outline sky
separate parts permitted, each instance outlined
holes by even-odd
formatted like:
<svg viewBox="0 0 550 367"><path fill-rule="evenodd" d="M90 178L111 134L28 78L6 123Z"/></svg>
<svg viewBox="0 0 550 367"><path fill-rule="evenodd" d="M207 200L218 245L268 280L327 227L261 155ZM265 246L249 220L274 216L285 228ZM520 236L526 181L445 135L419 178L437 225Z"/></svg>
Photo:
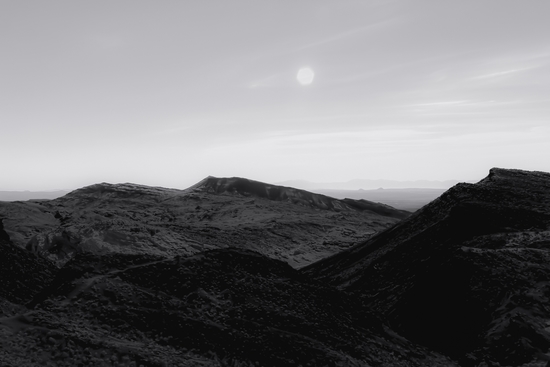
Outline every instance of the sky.
<svg viewBox="0 0 550 367"><path fill-rule="evenodd" d="M237 176L267 182L298 180L330 182L358 179L427 180L475 180L484 178L492 167L550 171L550 4L546 0L420 1L330 1L318 0L228 1L104 0L84 1L0 0L0 153L2 157L0 190L39 190L72 189L100 182L127 182L184 189L209 175L220 177ZM297 74L306 67L310 84L299 82Z"/></svg>

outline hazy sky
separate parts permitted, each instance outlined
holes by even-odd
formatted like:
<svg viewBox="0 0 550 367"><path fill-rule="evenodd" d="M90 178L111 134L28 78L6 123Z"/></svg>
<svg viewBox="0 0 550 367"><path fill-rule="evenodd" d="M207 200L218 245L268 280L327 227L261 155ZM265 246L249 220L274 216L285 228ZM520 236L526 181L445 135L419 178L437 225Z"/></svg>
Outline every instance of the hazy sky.
<svg viewBox="0 0 550 367"><path fill-rule="evenodd" d="M481 1L287 1L281 0L265 1L109 1L0 0L0 190L29 190L70 189L98 182L128 182L180 188L187 187L208 175L245 177L270 182L298 179L317 181L342 181L355 178L413 180L482 179L492 166L550 171L550 1L485 0ZM300 85L296 76L304 66L315 72L312 84Z"/></svg>

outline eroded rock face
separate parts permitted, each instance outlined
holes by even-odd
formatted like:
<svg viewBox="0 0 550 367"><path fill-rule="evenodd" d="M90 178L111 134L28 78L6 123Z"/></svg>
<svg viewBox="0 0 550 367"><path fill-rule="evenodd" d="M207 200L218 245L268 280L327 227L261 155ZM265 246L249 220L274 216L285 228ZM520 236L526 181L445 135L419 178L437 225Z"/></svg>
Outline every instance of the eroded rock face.
<svg viewBox="0 0 550 367"><path fill-rule="evenodd" d="M190 255L205 250L235 246L260 252L272 258L283 260L295 267L301 267L346 248L393 224L409 213L383 205L365 201L339 200L301 190L277 186L239 178L219 179L210 177L186 190L179 190L128 184L99 184L82 188L52 201L0 203L0 214L5 218L4 225L14 244L40 254L61 265L80 252L100 253L152 254L160 256Z"/></svg>
<svg viewBox="0 0 550 367"><path fill-rule="evenodd" d="M366 307L375 310L385 317L396 330L412 340L448 354L466 366L482 363L517 366L536 361L549 360L550 334L547 329L550 312L550 174L515 170L492 169L488 177L476 184L459 184L425 207L400 223L353 248L304 269L304 273L361 296Z"/></svg>

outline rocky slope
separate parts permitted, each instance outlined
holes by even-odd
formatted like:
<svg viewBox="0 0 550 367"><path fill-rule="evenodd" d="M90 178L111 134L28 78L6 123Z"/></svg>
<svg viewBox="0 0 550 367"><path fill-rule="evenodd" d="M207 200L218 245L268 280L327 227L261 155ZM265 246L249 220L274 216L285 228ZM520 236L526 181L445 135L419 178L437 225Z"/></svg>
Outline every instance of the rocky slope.
<svg viewBox="0 0 550 367"><path fill-rule="evenodd" d="M21 366L329 366L451 366L456 365L447 358L410 342L395 333L374 316L363 310L355 299L331 287L309 280L287 264L247 250L235 249L218 249L183 258L165 258L146 255L109 254L105 255L80 254L65 264L51 283L28 304L29 309L0 318L0 359L4 365Z"/></svg>
<svg viewBox="0 0 550 367"><path fill-rule="evenodd" d="M31 253L12 244L7 233L4 231L2 221L0 219L0 299L9 302L23 304L29 301L43 288L52 280L57 269L53 264L39 256Z"/></svg>
<svg viewBox="0 0 550 367"><path fill-rule="evenodd" d="M0 202L0 217L4 217L4 226L14 244L40 254L59 264L63 264L80 251L101 254L113 252L131 254L153 254L161 256L190 255L204 250L234 246L257 251L273 258L285 261L295 267L301 267L346 248L391 225L410 213L363 200L339 200L305 191L238 178L222 179L209 177L188 189L179 190L128 184L99 184L82 188L52 201Z"/></svg>
<svg viewBox="0 0 550 367"><path fill-rule="evenodd" d="M303 269L303 273L338 287L361 298L365 308L379 313L395 329L411 340L427 346L456 358L464 366L544 366L550 358L550 251L550 173L492 169L488 177L476 184L458 184L437 199L397 225L352 248Z"/></svg>
<svg viewBox="0 0 550 367"><path fill-rule="evenodd" d="M245 196L253 196L261 198L265 198L274 201L289 201L295 204L318 209L337 211L347 211L351 209L357 209L363 211L367 211L389 217L392 217L401 219L406 217L410 214L405 211L396 209L386 205L365 200L339 199L294 188L267 184L261 182L239 178L222 178L208 177L193 187L216 193L238 193Z"/></svg>

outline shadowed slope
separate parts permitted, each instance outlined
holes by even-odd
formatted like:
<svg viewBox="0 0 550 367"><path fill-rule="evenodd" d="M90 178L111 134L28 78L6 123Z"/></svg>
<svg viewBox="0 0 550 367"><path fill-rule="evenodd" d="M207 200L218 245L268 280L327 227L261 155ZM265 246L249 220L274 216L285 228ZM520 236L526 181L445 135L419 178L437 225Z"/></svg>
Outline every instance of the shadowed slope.
<svg viewBox="0 0 550 367"><path fill-rule="evenodd" d="M357 246L305 268L305 273L349 291L361 294L366 304L388 318L392 326L409 338L460 359L464 365L476 365L483 361L517 366L540 358L544 359L550 345L550 334L545 328L550 312L547 306L550 294L550 173L492 169L488 177L476 184L458 184L440 197L400 223Z"/></svg>
<svg viewBox="0 0 550 367"><path fill-rule="evenodd" d="M232 248L209 251L186 258L162 259L140 255L109 254L102 256L80 254L65 265L51 286L36 299L34 310L24 315L28 321L23 334L7 334L11 348L5 359L23 365L32 358L39 363L52 360L59 364L107 365L117 363L125 365L170 366L176 365L241 366L421 366L425 365L454 366L453 361L413 344L396 334L369 313L363 311L355 299L333 288L309 280L287 264L250 251Z"/></svg>
<svg viewBox="0 0 550 367"><path fill-rule="evenodd" d="M52 264L46 260L29 252L17 247L12 244L8 235L3 229L2 220L0 218L0 297L14 303L26 303L46 285L52 280L57 268Z"/></svg>

